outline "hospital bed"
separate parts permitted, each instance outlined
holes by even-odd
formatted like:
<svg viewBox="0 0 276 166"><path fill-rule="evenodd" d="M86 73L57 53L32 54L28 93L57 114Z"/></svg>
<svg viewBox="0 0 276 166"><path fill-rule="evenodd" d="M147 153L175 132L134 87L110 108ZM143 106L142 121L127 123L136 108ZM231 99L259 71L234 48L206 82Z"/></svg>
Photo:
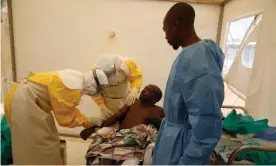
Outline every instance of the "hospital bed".
<svg viewBox="0 0 276 166"><path fill-rule="evenodd" d="M250 141L256 141L260 143L262 145L258 146L247 146L233 138L233 139L226 138L224 133L220 141L216 147L213 153L210 157L210 162L211 160L212 165L253 165L255 164L248 161L238 161L236 160L239 153L249 150L263 151L266 152L276 152L276 142L259 139L255 138L251 138ZM154 142L147 147L145 154L143 165L150 165L151 163L152 158L152 154L154 147ZM243 111L244 113L248 115L248 111L243 107L239 106L229 106L225 105L221 107L223 108L221 109L234 109Z"/></svg>
<svg viewBox="0 0 276 166"><path fill-rule="evenodd" d="M276 152L276 141L269 141L261 139L253 138L247 138L245 137L241 139L238 139L230 136L225 133L224 132L220 141L216 147L213 153L210 157L211 163L214 165L252 165L256 164L245 160L241 161L237 160L237 156L242 152L250 150L260 151L267 152ZM237 106L224 106L221 108L226 109L231 109L241 110L247 115L249 115L247 110L243 107ZM260 146L251 146L243 145L250 141L260 143Z"/></svg>
<svg viewBox="0 0 276 166"><path fill-rule="evenodd" d="M244 142L238 140L225 135L225 133L224 132L220 141L213 152L214 153L210 156L210 160L213 166L214 165L246 165L250 165L255 164L248 161L237 161L237 155L242 152L249 150L253 150L269 152L276 152L276 142L267 141L259 139L253 138L250 139L250 141L257 141L262 145L260 146L248 146L244 145ZM152 159L153 150L156 143L152 143L147 146L147 147L145 151L143 163L143 165L151 165ZM221 108L224 109L232 109L241 110L246 114L248 115L248 111L243 107L239 106L229 106L225 105ZM80 138L80 136L76 134L70 134L62 133L59 135L66 137ZM66 149L67 148L65 147L62 154L66 154ZM66 155L63 157L65 162L66 164ZM66 146L66 142L63 146L65 145Z"/></svg>
<svg viewBox="0 0 276 166"><path fill-rule="evenodd" d="M143 165L151 165L153 152L155 144L156 143L152 143L148 145L145 150L143 161ZM61 151L61 155L65 165L66 163L66 143L63 139L63 143L60 145L62 146ZM80 138L79 134L72 134L64 133L60 133L61 138L62 137L73 138L81 139ZM245 112L246 110L242 107L235 107L237 110L238 108L243 110L243 108ZM230 108L231 108L231 106L227 106ZM234 110L234 107L233 108Z"/></svg>
<svg viewBox="0 0 276 166"><path fill-rule="evenodd" d="M260 146L246 146L241 142L233 138L233 139L225 137L224 133L220 141L216 147L212 155L210 156L210 160L213 165L219 165L217 164L223 165L227 164L228 165L250 165L255 164L248 161L237 161L237 156L238 154L247 150L253 150L269 152L276 152L276 142L262 140L260 139L252 138L251 141L257 141L262 145ZM143 165L151 165L152 157L152 155L155 143L150 143L146 148L144 156ZM60 147L61 145L60 151L62 159L62 165L66 165L67 163L67 154L66 141L62 139L60 142ZM226 109L232 109L241 110L246 114L248 114L247 110L243 107L237 106L224 106L221 108ZM63 137L76 138L80 138L79 134L60 133L60 136Z"/></svg>

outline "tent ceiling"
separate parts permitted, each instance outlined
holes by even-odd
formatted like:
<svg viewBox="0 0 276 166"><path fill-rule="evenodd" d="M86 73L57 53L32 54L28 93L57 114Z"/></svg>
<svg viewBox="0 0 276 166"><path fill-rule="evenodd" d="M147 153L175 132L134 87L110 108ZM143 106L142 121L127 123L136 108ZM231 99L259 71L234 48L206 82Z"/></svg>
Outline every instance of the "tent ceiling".
<svg viewBox="0 0 276 166"><path fill-rule="evenodd" d="M166 1L181 2L193 3L204 4L208 4L217 5L221 5L226 3L230 1L231 0L168 0Z"/></svg>

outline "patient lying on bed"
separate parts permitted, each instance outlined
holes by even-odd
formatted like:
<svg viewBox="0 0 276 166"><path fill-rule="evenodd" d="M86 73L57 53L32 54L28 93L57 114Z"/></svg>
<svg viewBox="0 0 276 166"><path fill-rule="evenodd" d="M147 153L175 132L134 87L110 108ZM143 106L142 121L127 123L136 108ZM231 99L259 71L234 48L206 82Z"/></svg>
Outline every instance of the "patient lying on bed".
<svg viewBox="0 0 276 166"><path fill-rule="evenodd" d="M92 137L92 142L86 154L87 164L98 164L95 159L103 158L107 159L108 158L113 160L113 163L108 162L107 164L121 164L120 160L121 161L134 159L142 162L145 148L149 143L154 142L157 135L157 131L160 126L162 118L165 116L163 108L155 105L162 97L162 92L157 86L153 85L149 85L144 88L139 97L131 107L125 106L122 108L115 114L106 120L101 127L107 127L119 122L119 131L111 131L108 133L103 134L95 132L96 127L92 127L84 130L81 133L81 138L86 139L93 133ZM104 160L105 162L108 160Z"/></svg>

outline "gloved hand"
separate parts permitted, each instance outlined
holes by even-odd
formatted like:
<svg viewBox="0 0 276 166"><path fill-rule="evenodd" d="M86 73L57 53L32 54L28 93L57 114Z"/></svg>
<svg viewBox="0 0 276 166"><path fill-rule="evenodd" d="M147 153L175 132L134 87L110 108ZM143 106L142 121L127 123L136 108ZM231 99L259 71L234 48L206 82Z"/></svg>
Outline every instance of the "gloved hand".
<svg viewBox="0 0 276 166"><path fill-rule="evenodd" d="M132 88L131 92L129 94L126 99L125 104L128 106L130 106L135 103L136 97L137 99L138 92L139 90L135 88Z"/></svg>
<svg viewBox="0 0 276 166"><path fill-rule="evenodd" d="M91 126L88 127L94 126L101 126L103 121L103 119L99 117L91 117L89 118L90 124Z"/></svg>
<svg viewBox="0 0 276 166"><path fill-rule="evenodd" d="M96 132L98 135L103 135L114 132L117 130L113 127L104 127L100 129Z"/></svg>
<svg viewBox="0 0 276 166"><path fill-rule="evenodd" d="M108 118L113 115L111 111L106 107L102 107L101 109L100 107L101 113L101 118L102 120L106 120Z"/></svg>

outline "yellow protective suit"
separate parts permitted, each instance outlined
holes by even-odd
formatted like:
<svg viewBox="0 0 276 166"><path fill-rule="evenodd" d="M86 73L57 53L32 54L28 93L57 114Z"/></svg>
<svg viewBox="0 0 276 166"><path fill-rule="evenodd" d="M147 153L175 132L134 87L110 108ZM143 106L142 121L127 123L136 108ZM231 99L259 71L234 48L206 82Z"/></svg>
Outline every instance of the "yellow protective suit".
<svg viewBox="0 0 276 166"><path fill-rule="evenodd" d="M126 98L130 92L130 91L134 89L135 89L138 93L142 85L142 75L141 71L135 62L127 58L120 57L123 62L124 60L124 66L125 64L128 71L124 71L124 69L117 71L115 76L111 78L108 78L108 82L109 84L106 88L105 86L103 93L100 94L92 98L102 111L106 106L112 113L112 114L116 113L120 108L124 106ZM127 75L125 74L128 73Z"/></svg>
<svg viewBox="0 0 276 166"><path fill-rule="evenodd" d="M54 118L51 112L52 110L57 121L61 126L68 127L73 127L82 126L87 127L91 126L91 120L83 115L76 106L78 106L81 101L83 80L82 75L76 71L68 70L64 71L37 73L30 76L21 83L15 84L5 97L4 104L5 113L9 124L11 128L12 138L12 142L13 160L15 165L27 164L28 165L39 165L43 164L52 165L57 165L61 163L59 134L55 125Z"/></svg>

